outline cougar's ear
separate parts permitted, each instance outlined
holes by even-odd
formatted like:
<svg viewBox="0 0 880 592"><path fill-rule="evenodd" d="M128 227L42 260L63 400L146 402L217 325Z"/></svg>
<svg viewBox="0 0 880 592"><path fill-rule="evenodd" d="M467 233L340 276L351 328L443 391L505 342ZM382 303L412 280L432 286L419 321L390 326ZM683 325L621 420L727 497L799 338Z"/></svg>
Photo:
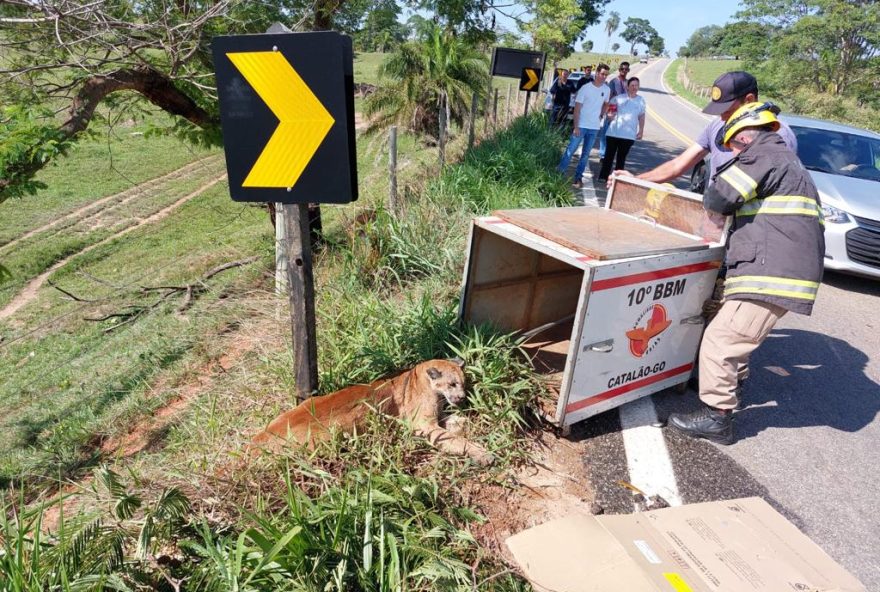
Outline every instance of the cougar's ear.
<svg viewBox="0 0 880 592"><path fill-rule="evenodd" d="M458 357L456 357L449 360L451 362L458 366L459 368L463 368L465 364L464 360Z"/></svg>
<svg viewBox="0 0 880 592"><path fill-rule="evenodd" d="M428 376L433 380L434 380L438 379L441 375L441 373L437 368L431 367L426 370Z"/></svg>

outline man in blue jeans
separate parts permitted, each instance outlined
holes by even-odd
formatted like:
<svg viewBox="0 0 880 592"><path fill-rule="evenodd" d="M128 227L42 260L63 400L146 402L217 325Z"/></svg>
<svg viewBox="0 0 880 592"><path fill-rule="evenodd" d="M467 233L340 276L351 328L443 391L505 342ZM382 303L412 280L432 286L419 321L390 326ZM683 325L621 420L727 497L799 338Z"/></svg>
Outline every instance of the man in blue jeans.
<svg viewBox="0 0 880 592"><path fill-rule="evenodd" d="M601 125L601 120L604 115L608 105L610 90L605 81L609 71L609 66L605 64L599 64L596 69L594 81L586 84L577 92L573 116L574 126L573 132L568 145L557 168L563 175L567 171L570 161L578 146L583 143L581 155L574 177L573 187L582 189L582 178L589 160L589 156Z"/></svg>

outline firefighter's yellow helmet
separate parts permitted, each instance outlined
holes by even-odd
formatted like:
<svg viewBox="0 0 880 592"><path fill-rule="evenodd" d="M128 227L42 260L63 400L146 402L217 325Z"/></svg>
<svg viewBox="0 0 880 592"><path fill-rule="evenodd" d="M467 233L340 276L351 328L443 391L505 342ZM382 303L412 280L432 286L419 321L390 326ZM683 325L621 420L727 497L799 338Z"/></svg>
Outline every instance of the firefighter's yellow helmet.
<svg viewBox="0 0 880 592"><path fill-rule="evenodd" d="M741 130L750 127L755 127L770 126L773 131L778 131L780 124L776 116L780 111L779 107L770 102L751 102L743 105L734 112L728 120L724 128L723 142L725 147L729 147L730 140Z"/></svg>

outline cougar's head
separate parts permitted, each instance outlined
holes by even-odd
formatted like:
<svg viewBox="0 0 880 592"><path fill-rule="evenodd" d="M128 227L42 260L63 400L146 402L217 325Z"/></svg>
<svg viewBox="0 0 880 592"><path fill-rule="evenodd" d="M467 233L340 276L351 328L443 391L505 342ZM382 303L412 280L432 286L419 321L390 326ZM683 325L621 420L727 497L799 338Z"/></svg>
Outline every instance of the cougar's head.
<svg viewBox="0 0 880 592"><path fill-rule="evenodd" d="M438 398L443 397L452 406L457 406L461 404L465 397L464 383L465 379L462 369L463 361L459 359L452 360L433 360L426 363L426 374L432 391Z"/></svg>

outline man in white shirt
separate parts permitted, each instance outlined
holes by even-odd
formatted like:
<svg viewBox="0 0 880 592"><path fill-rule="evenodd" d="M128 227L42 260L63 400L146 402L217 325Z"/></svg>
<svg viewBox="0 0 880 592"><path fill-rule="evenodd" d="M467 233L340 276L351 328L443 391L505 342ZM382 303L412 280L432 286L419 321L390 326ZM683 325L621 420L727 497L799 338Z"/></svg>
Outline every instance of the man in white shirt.
<svg viewBox="0 0 880 592"><path fill-rule="evenodd" d="M589 155L601 125L601 120L607 108L610 95L610 89L605 83L609 70L609 66L605 64L598 64L595 73L595 79L581 88L576 95L573 117L574 123L574 129L568 145L557 168L562 174L566 173L571 159L578 146L583 143L582 153L575 173L573 187L582 188L582 177L584 173L589 159Z"/></svg>

